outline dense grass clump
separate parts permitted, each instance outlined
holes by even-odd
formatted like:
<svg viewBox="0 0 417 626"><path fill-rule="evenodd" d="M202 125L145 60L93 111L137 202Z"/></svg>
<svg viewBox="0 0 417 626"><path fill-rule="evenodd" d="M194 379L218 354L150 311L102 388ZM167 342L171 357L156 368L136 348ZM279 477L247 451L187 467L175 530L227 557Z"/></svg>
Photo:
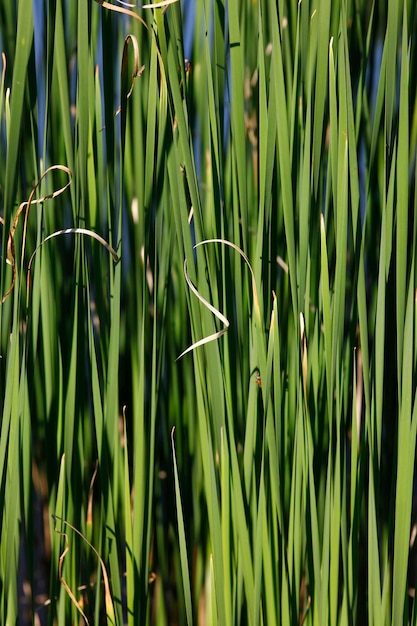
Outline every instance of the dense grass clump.
<svg viewBox="0 0 417 626"><path fill-rule="evenodd" d="M417 12L414 0L361 2L349 0L181 0L140 7L101 0L13 0L0 5L0 211L2 231L0 331L0 624L218 624L222 626L293 624L417 624L414 472L417 422L417 185Z"/></svg>

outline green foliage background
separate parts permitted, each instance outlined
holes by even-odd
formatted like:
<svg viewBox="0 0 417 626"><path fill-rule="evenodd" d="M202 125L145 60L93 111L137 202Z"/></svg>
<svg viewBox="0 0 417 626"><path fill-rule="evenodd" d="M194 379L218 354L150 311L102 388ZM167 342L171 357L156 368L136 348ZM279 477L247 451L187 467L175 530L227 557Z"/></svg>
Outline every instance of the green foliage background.
<svg viewBox="0 0 417 626"><path fill-rule="evenodd" d="M199 0L139 9L97 0L14 0L0 5L1 82L0 87L0 202L2 230L0 333L0 395L2 406L0 452L0 623L5 624L268 624L416 624L413 497L417 415L417 340L416 275L417 11L414 1L308 0Z"/></svg>

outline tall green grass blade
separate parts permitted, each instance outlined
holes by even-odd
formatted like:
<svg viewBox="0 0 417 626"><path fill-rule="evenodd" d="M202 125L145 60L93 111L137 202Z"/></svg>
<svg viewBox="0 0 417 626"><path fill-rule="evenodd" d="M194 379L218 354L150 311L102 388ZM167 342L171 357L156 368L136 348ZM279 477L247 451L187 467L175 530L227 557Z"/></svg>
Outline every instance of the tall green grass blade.
<svg viewBox="0 0 417 626"><path fill-rule="evenodd" d="M174 430L171 435L172 441L172 449L174 469L175 492L178 522L179 544L181 563L182 575L186 609L187 622L190 626L193 623L192 610L190 580L185 532L180 488L175 450L174 437Z"/></svg>
<svg viewBox="0 0 417 626"><path fill-rule="evenodd" d="M331 334L330 298L327 250L324 219L321 214L320 228L321 232L321 271L322 287L323 309L324 336L325 352L326 376L327 401L327 405L329 413L329 424L331 430L332 428L332 408L333 404L332 400L333 384L332 368L333 356L333 348Z"/></svg>
<svg viewBox="0 0 417 626"><path fill-rule="evenodd" d="M396 65L396 56L394 52L397 48L398 36L399 36L398 27L401 18L402 10L402 2L390 4L388 8L387 23L387 27L384 45L387 57L386 66L385 95L385 126L386 130L387 146L389 150L392 148L392 130L394 115L395 92L397 68Z"/></svg>
<svg viewBox="0 0 417 626"><path fill-rule="evenodd" d="M409 339L405 339L403 349L402 380L402 392L400 400L400 408L398 430L398 454L397 471L394 548L392 621L396 623L402 622L407 598L407 573L412 502L412 497L416 436L416 394L413 390L412 376L413 368L413 348L412 343ZM412 334L414 297L414 290L411 286L408 290L405 322L404 327L404 337L410 338Z"/></svg>
<svg viewBox="0 0 417 626"><path fill-rule="evenodd" d="M286 235L286 242L289 266L291 293L294 315L294 322L297 323L297 316L296 312L298 300L296 286L296 269L295 246L293 214L293 198L290 169L289 137L287 121L287 110L281 46L277 18L270 4L272 19L272 40L273 48L272 52L271 73L272 90L274 91L275 104L278 108L274 115L280 111L276 120L277 137L276 135L282 198L282 203Z"/></svg>
<svg viewBox="0 0 417 626"><path fill-rule="evenodd" d="M7 216L6 227L11 220L17 183L16 175L19 149L19 140L22 130L22 120L26 85L25 76L27 75L29 59L33 36L33 15L32 6L25 7L24 3L19 3L17 17L16 50L13 65L13 77L11 91L10 114L10 124L8 133L9 139L7 146L7 155L4 186L4 206L8 212ZM3 229L3 249L5 248L6 234L6 229Z"/></svg>
<svg viewBox="0 0 417 626"><path fill-rule="evenodd" d="M408 174L409 170L409 71L408 40L407 14L405 10L403 19L402 38L401 72L399 102L399 127L398 131L397 176L398 183L396 203L397 207L396 238L396 304L397 326L397 350L399 398L401 402L402 377L401 373L402 351L404 332L404 323L406 303L407 245L403 244L408 241L409 180ZM391 106L389 97L387 99L387 106Z"/></svg>
<svg viewBox="0 0 417 626"><path fill-rule="evenodd" d="M324 118L325 107L326 87L328 78L328 65L327 61L330 24L331 2L319 1L318 6L310 17L312 22L314 21L315 37L317 37L316 78L315 76L314 95L313 160L314 190L317 194L323 138ZM312 64L315 58L313 55Z"/></svg>

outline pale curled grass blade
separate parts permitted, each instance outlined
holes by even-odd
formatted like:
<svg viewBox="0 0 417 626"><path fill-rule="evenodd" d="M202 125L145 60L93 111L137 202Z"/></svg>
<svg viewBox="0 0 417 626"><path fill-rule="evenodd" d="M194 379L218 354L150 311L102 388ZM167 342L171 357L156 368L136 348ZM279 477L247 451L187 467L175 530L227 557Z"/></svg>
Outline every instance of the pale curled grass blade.
<svg viewBox="0 0 417 626"><path fill-rule="evenodd" d="M165 8L174 3L180 1L178 0L162 0L162 1L155 3L150 4L142 5L142 9L148 9L153 8L151 9Z"/></svg>
<svg viewBox="0 0 417 626"><path fill-rule="evenodd" d="M144 20L136 13L127 8L117 6L110 3L104 0L95 0L99 5L106 9L126 15L133 18L138 21L148 30L148 26Z"/></svg>
<svg viewBox="0 0 417 626"><path fill-rule="evenodd" d="M48 241L56 237L64 235L73 234L80 234L88 236L98 241L111 255L115 263L119 262L120 258L116 252L110 244L102 237L97 233L91 230L83 228L69 228L54 232L43 239L33 252L30 258L28 266L28 273L30 277L31 267L35 256L40 248Z"/></svg>
<svg viewBox="0 0 417 626"><path fill-rule="evenodd" d="M198 291L191 281L187 273L187 264L185 259L184 264L184 272L187 283L192 291L205 306L208 309L219 319L222 321L226 328L200 340L194 343L179 355L178 360L187 353L198 347L214 340L218 338L226 332L230 325L230 323L227 318L204 298ZM261 319L259 309L259 303L254 273L248 258L244 252L235 244L229 241L222 239L213 238L199 242L193 246L193 249L209 243L219 243L228 246L237 251L244 260L250 270L252 282L252 289L255 320L259 329L261 326Z"/></svg>
<svg viewBox="0 0 417 626"><path fill-rule="evenodd" d="M198 291L190 279L187 272L187 262L185 258L184 263L184 273L186 281L191 290L204 305L208 309L225 325L225 329L214 333L194 343L181 353L176 360L180 359L189 352L201 346L219 338L228 330L230 323L228 319L202 296Z"/></svg>
<svg viewBox="0 0 417 626"><path fill-rule="evenodd" d="M16 279L16 269L15 246L14 239L20 216L24 210L24 223L21 248L22 252L22 269L23 267L23 259L24 255L28 221L31 205L45 202L46 200L55 198L65 191L71 183L72 177L72 173L66 166L60 165L55 165L48 168L42 175L32 190L28 200L20 204L14 216L8 235L7 254L6 261L12 268L13 274L12 283L6 292L2 297L3 304L15 287ZM68 176L69 180L65 185L54 191L40 198L34 199L35 193L47 174L54 170L60 170L65 172ZM4 219L0 216L0 223L4 225Z"/></svg>

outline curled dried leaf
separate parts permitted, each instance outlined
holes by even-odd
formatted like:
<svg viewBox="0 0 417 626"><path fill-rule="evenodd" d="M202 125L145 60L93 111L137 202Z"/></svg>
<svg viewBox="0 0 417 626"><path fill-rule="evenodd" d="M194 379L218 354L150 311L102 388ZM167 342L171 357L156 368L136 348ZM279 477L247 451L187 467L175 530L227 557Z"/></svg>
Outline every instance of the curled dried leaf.
<svg viewBox="0 0 417 626"><path fill-rule="evenodd" d="M98 4L104 8L130 16L137 20L148 30L148 26L146 23L138 14L131 10L122 6L114 5L104 0L95 0Z"/></svg>
<svg viewBox="0 0 417 626"><path fill-rule="evenodd" d="M200 301L225 325L224 329L208 336L194 343L185 350L177 357L177 361L189 352L200 346L217 339L227 332L230 325L229 320L217 309L204 298L198 291L190 279L187 272L187 263L185 259L184 264L184 273L187 284ZM213 243L220 243L228 246L237 251L246 263L251 273L253 298L255 317L256 323L261 323L259 303L256 286L254 273L248 258L244 252L235 244L227 240L218 238L214 238L202 241L194 245L194 249L202 245Z"/></svg>
<svg viewBox="0 0 417 626"><path fill-rule="evenodd" d="M160 2L152 3L145 5L142 6L143 9L157 8L161 8L166 7L174 3L179 1L177 0L161 0Z"/></svg>
<svg viewBox="0 0 417 626"><path fill-rule="evenodd" d="M14 239L15 233L21 214L25 212L24 224L22 242L22 264L25 249L27 226L30 209L33 204L39 204L58 196L66 190L71 183L72 179L72 174L69 168L63 165L52 165L42 175L32 190L28 200L20 204L14 216L8 236L7 252L6 261L12 268L13 273L11 285L2 297L2 305L13 290L16 282L16 265ZM67 174L68 180L66 184L47 195L34 199L35 193L47 174L55 170L62 171ZM4 224L3 218L0 218L0 223Z"/></svg>
<svg viewBox="0 0 417 626"><path fill-rule="evenodd" d="M64 235L73 234L80 234L88 236L98 241L112 256L115 263L117 263L120 259L113 247L102 237L98 234L91 230L83 228L69 228L56 231L41 241L32 254L29 261L27 276L27 298L29 298L29 290L31 271L32 264L35 256L38 251L45 243L53 238Z"/></svg>

